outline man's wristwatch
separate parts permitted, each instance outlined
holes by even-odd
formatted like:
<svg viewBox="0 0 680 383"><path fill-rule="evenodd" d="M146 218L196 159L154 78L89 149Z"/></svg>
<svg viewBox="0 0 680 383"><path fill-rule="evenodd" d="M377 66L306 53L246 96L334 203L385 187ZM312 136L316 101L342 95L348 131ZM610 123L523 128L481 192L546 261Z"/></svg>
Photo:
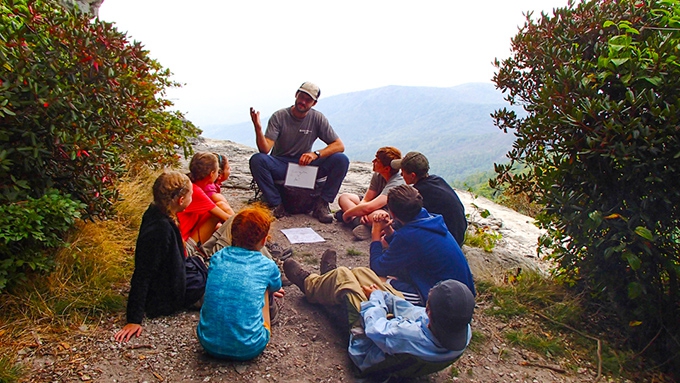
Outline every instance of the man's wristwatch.
<svg viewBox="0 0 680 383"><path fill-rule="evenodd" d="M321 152L317 151L312 152L318 157L316 158L320 158L321 156L320 157L320 153Z"/></svg>

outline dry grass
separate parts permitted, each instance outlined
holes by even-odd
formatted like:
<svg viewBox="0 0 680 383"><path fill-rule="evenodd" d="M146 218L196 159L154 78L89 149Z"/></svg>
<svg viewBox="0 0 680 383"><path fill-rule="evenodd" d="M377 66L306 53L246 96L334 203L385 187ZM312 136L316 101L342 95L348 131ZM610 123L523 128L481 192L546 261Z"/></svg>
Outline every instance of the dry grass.
<svg viewBox="0 0 680 383"><path fill-rule="evenodd" d="M135 177L122 180L119 187L122 200L115 205L117 215L109 220L80 223L68 239L70 245L55 254L56 267L50 274L30 276L27 282L0 296L0 305L3 309L0 315L0 341L3 346L0 350L0 376L3 381L13 381L12 376L16 375L16 367L5 361L14 359L20 349L34 346L41 340L53 339L68 331L86 324L96 325L103 314L123 309L125 301L121 290L130 279L134 258L134 245L143 213L152 199L151 187L158 173L147 170L138 173Z"/></svg>

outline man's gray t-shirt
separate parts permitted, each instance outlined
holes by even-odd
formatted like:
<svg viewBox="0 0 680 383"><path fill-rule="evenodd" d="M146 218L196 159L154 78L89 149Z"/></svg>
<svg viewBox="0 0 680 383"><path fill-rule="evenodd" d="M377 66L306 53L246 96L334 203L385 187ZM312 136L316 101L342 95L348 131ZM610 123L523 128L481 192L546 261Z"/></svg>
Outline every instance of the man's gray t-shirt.
<svg viewBox="0 0 680 383"><path fill-rule="evenodd" d="M291 157L298 157L304 153L311 151L313 145L317 138L328 144L336 141L339 137L335 132L324 115L312 108L305 117L301 120L294 117L291 113L291 107L277 110L270 118L264 135L275 142L270 155L276 156Z"/></svg>

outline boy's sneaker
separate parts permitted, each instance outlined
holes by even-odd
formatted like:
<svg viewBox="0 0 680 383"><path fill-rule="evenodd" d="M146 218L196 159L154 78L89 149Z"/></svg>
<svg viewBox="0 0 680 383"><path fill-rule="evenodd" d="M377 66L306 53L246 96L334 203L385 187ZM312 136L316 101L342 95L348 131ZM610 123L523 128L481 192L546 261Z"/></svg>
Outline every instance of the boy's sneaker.
<svg viewBox="0 0 680 383"><path fill-rule="evenodd" d="M341 209L334 213L334 216L337 221L341 223L344 223L343 217L344 211Z"/></svg>
<svg viewBox="0 0 680 383"><path fill-rule="evenodd" d="M303 269L300 264L293 259L289 257L283 264L284 273L289 280L294 284L299 287L302 292L305 293L304 281L311 273Z"/></svg>
<svg viewBox="0 0 680 383"><path fill-rule="evenodd" d="M352 230L352 231L355 237L359 240L363 240L370 239L371 237L371 228L365 225L361 224L357 226Z"/></svg>
<svg viewBox="0 0 680 383"><path fill-rule="evenodd" d="M333 216L330 211L329 203L320 198L318 198L313 211L313 216L318 219L322 223L333 223Z"/></svg>
<svg viewBox="0 0 680 383"><path fill-rule="evenodd" d="M361 217L354 217L350 222L345 224L352 228L354 228L360 225L362 225L361 221Z"/></svg>
<svg viewBox="0 0 680 383"><path fill-rule="evenodd" d="M354 217L351 221L347 222L344 222L343 216L344 212L341 208L340 210L336 211L334 215L335 219L339 222L343 224L343 225L351 228L355 228L356 226L361 225L361 217Z"/></svg>
<svg viewBox="0 0 680 383"><path fill-rule="evenodd" d="M320 271L322 275L328 272L337 268L337 261L336 252L330 249L328 249L323 253L320 264Z"/></svg>

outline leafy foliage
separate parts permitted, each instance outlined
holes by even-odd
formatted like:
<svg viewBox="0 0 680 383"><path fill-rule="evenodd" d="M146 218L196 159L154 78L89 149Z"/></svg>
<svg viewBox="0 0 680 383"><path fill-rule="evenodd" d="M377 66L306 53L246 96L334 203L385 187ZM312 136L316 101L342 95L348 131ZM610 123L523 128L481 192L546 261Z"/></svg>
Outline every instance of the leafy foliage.
<svg viewBox="0 0 680 383"><path fill-rule="evenodd" d="M61 191L57 200L72 199L85 218L106 218L119 195L114 184L120 175L145 163L155 166L168 166L178 164L177 149L183 149L186 156L191 152L190 139L200 131L182 117L182 113L165 111L172 103L162 98L167 87L179 85L169 80L170 72L148 56L140 43L131 43L109 23L92 20L86 15L65 10L52 0L6 0L0 3L0 209L11 217L2 217L8 221L33 225L32 235L12 244L12 251L3 249L1 260L4 272L19 266L24 262L32 268L41 269L46 265L43 254L35 254L35 263L21 257L35 249L33 241L41 242L46 249L59 242L46 239L62 236L68 227L61 225L51 228L39 223L43 219L22 209L47 195L56 196L51 190ZM7 228L3 238L22 237L29 232L23 225ZM74 211L55 213L68 222L77 216Z"/></svg>
<svg viewBox="0 0 680 383"><path fill-rule="evenodd" d="M37 200L29 197L27 201L20 203L0 205L0 291L4 289L9 279L19 279L23 277L21 270L26 269L44 271L49 269L52 265L49 250L62 246L64 233L68 231L80 217L80 211L85 206L74 201L67 195L63 195L56 190L48 190L46 194Z"/></svg>
<svg viewBox="0 0 680 383"><path fill-rule="evenodd" d="M509 153L510 163L496 166L498 176L492 186L507 184L514 193L523 192L546 208L536 218L547 231L540 244L552 250L551 256L558 264L557 275L566 281L580 282L599 298L612 300L639 348L647 346L646 354L658 356L661 366L679 365L680 265L680 178L678 172L680 153L680 64L678 59L680 39L680 4L677 0L621 2L602 0L585 2L555 10L553 17L543 14L537 21L528 13L526 24L512 40L512 57L495 63L498 69L494 81L512 105L522 105L529 115L520 118L513 111L499 110L494 113L495 124L504 131L512 130L517 139ZM513 169L524 168L525 172L513 173Z"/></svg>
<svg viewBox="0 0 680 383"><path fill-rule="evenodd" d="M498 242L502 239L502 235L494 230L490 228L486 227L481 227L473 226L473 228L467 230L465 238L465 245L482 249L486 252L492 252Z"/></svg>
<svg viewBox="0 0 680 383"><path fill-rule="evenodd" d="M52 1L26 0L8 0L0 4L0 60L2 67L0 74L0 202L17 202L29 195L38 198L50 187L69 193L87 205L86 216L104 216L117 196L113 182L130 164L141 161L164 165L175 164L178 160L175 146L191 151L187 140L199 132L179 114L165 111L172 103L156 96L163 94L166 87L177 85L169 80L170 72L149 57L140 43L131 43L109 23L89 20L87 16L66 11Z"/></svg>
<svg viewBox="0 0 680 383"><path fill-rule="evenodd" d="M465 234L464 244L473 247L481 248L486 252L491 252L496 245L502 238L501 234L487 226L482 226L470 225ZM465 215L469 222L476 222L479 217L484 218L488 218L491 214L488 209L482 209L476 203L471 203L473 210Z"/></svg>

